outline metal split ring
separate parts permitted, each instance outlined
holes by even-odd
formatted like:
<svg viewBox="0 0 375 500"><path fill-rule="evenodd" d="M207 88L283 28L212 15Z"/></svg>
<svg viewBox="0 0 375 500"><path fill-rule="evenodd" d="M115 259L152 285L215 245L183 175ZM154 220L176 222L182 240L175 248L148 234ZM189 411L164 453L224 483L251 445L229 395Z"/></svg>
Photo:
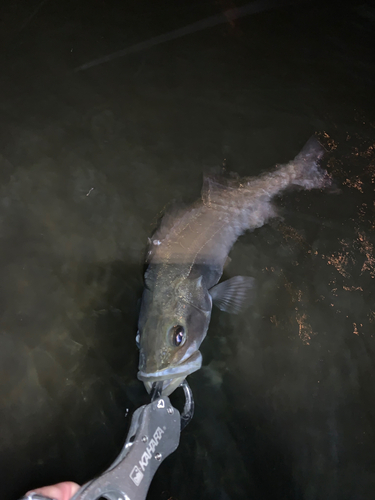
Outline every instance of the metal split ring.
<svg viewBox="0 0 375 500"><path fill-rule="evenodd" d="M194 400L193 396L192 391L186 379L178 386L183 388L185 398L185 402L183 410L181 414L181 431L185 428L191 420L193 416L194 412ZM161 396L162 392L163 385L163 381L158 381L153 384L151 391L151 402L155 401L155 400Z"/></svg>

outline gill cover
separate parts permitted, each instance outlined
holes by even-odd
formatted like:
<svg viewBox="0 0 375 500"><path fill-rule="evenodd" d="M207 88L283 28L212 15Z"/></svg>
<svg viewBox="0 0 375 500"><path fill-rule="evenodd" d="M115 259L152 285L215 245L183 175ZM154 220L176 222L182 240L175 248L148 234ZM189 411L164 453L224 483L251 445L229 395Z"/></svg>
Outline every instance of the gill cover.
<svg viewBox="0 0 375 500"><path fill-rule="evenodd" d="M168 368L168 373L173 375L173 371L197 351L206 334L210 319L212 303L211 297L204 285L201 276L197 278L177 280L165 288L156 286L152 291L146 287L143 293L139 322L139 333L140 356L139 369L145 373L157 373ZM178 337L182 342L177 342L173 336L174 332Z"/></svg>

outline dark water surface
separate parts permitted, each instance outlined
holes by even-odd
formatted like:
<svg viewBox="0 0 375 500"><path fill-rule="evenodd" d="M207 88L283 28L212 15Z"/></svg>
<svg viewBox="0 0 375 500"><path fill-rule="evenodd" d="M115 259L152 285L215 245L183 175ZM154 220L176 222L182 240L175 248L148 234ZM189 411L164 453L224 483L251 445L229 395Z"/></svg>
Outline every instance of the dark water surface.
<svg viewBox="0 0 375 500"><path fill-rule="evenodd" d="M195 33L78 73L73 69L90 61L236 6L229 0L204 2L84 0L6 1L0 8L0 176L1 184L0 307L0 498L14 500L29 488L64 480L86 481L109 465L122 446L133 409L147 401L142 384L136 380L138 354L134 343L146 242L158 214L171 199L194 200L199 194L203 169L224 163L242 175L257 175L277 163L291 160L311 134L317 132L328 149L325 162L341 193L289 193L278 201L285 217L240 238L232 252L226 275L254 275L259 286L255 306L238 317L214 311L208 337L202 345L204 367L189 378L196 400L196 415L181 437L180 447L160 468L147 498L164 500L207 499L374 499L375 486L375 252L375 172L374 47L375 11L370 3L302 3L276 8Z"/></svg>

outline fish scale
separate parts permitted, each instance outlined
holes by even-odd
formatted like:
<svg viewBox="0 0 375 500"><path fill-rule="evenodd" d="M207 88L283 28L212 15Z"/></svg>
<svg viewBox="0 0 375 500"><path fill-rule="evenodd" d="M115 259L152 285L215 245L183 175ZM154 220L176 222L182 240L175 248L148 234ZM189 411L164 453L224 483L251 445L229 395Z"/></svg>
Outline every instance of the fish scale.
<svg viewBox="0 0 375 500"><path fill-rule="evenodd" d="M306 190L328 187L330 183L329 175L317 165L325 152L317 139L313 136L294 160L258 177L239 178L236 174L205 176L203 183L201 198L189 208L166 214L150 241L145 278L145 284L140 313L138 334L140 349L140 359L138 377L149 392L154 381L163 381L163 395L169 395L189 374L201 368L202 360L199 348L207 333L213 303L223 311L237 313L243 310L254 299L254 278L239 275L219 284L228 255L238 237L246 231L260 227L277 214L271 200L290 186Z"/></svg>

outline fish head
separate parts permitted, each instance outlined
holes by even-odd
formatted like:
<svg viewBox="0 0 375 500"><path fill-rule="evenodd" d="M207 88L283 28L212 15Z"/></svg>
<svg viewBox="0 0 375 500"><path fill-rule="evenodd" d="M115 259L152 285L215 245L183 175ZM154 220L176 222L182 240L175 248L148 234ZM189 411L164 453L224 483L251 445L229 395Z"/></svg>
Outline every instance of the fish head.
<svg viewBox="0 0 375 500"><path fill-rule="evenodd" d="M202 364L202 357L199 348L207 332L211 316L212 302L210 295L200 277L196 279L180 279L166 287L160 286L151 291L146 287L143 294L139 322L139 341L140 353L138 378L143 381L146 388L150 393L154 382L163 381L162 394L167 396L173 392L189 374L199 369Z"/></svg>

